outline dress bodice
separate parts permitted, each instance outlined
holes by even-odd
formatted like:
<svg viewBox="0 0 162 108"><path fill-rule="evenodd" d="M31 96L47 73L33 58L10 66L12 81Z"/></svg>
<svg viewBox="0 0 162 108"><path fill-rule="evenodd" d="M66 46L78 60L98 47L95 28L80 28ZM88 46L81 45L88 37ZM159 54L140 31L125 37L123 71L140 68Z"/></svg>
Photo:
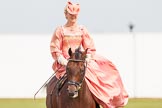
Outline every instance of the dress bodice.
<svg viewBox="0 0 162 108"><path fill-rule="evenodd" d="M71 31L66 29L63 27L62 26L63 33L62 40L63 38L62 49L63 53L65 57L68 57L68 49L71 48L73 52L74 50L75 52L75 49L82 45L82 36L83 34L80 28L76 29L75 31Z"/></svg>
<svg viewBox="0 0 162 108"><path fill-rule="evenodd" d="M74 51L76 51L74 50L82 44L82 36L64 36L63 39L63 46L62 44L63 52L64 56L67 57L68 55L68 49L71 48L73 52Z"/></svg>

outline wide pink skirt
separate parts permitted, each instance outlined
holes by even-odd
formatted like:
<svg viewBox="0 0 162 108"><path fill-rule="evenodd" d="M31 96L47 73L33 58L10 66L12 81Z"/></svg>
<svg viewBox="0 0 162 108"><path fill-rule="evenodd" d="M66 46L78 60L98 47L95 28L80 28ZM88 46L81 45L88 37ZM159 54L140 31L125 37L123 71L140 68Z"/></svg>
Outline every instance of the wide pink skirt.
<svg viewBox="0 0 162 108"><path fill-rule="evenodd" d="M127 104L128 100L128 95L124 87L119 73L115 66L112 63L112 62L101 56L97 55L95 55L94 58L94 60L91 60L87 67L86 74L86 82L89 88L92 93L98 100L101 104L102 104L103 108L114 108L118 106L124 106Z"/></svg>

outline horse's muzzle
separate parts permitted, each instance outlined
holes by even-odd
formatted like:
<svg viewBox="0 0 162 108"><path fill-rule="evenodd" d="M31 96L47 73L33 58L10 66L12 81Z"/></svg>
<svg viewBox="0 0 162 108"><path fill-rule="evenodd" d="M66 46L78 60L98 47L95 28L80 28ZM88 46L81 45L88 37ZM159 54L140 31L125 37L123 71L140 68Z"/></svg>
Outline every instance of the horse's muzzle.
<svg viewBox="0 0 162 108"><path fill-rule="evenodd" d="M78 97L78 91L74 91L76 92L68 92L69 97L74 98Z"/></svg>
<svg viewBox="0 0 162 108"><path fill-rule="evenodd" d="M67 92L69 97L74 98L78 97L78 90L76 86L74 85L68 85Z"/></svg>

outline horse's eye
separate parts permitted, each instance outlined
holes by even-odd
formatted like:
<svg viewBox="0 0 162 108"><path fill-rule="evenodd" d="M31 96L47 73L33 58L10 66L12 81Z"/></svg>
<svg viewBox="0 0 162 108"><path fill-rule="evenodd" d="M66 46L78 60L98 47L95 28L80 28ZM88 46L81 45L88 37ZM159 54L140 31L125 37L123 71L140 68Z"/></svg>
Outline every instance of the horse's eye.
<svg viewBox="0 0 162 108"><path fill-rule="evenodd" d="M80 68L83 70L84 68L84 63L83 65L82 63Z"/></svg>
<svg viewBox="0 0 162 108"><path fill-rule="evenodd" d="M69 67L66 67L66 68L67 73L70 69Z"/></svg>
<svg viewBox="0 0 162 108"><path fill-rule="evenodd" d="M84 70L80 70L80 74L83 75L85 71Z"/></svg>
<svg viewBox="0 0 162 108"><path fill-rule="evenodd" d="M81 74L84 74L85 70L84 64L80 69Z"/></svg>

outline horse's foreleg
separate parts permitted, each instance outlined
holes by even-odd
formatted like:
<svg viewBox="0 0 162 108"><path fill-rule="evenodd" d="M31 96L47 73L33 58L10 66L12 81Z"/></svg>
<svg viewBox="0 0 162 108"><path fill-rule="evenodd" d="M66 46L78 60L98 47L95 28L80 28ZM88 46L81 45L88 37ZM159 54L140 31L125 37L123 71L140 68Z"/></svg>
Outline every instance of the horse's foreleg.
<svg viewBox="0 0 162 108"><path fill-rule="evenodd" d="M53 106L54 102L52 101L54 101L53 96L54 89L58 80L56 77L53 77L49 82L47 85L46 91L47 89L46 103L46 107L49 108L53 108Z"/></svg>
<svg viewBox="0 0 162 108"><path fill-rule="evenodd" d="M47 94L46 99L46 107L48 108L52 108L52 94Z"/></svg>

